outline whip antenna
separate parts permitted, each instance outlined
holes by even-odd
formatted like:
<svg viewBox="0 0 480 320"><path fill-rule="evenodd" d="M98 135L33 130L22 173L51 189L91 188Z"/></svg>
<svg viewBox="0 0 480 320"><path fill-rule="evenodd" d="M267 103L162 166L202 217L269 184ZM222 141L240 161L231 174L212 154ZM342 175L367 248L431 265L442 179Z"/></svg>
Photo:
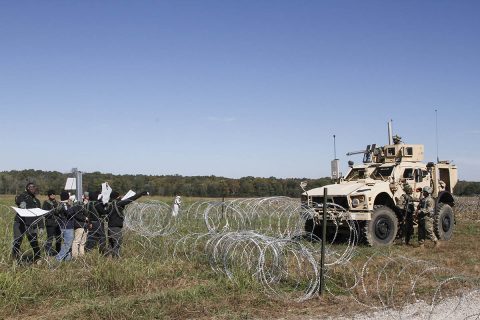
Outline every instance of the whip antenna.
<svg viewBox="0 0 480 320"><path fill-rule="evenodd" d="M439 159L438 142L438 124L437 109L435 109L435 122L436 138L436 149L437 163L439 163Z"/></svg>
<svg viewBox="0 0 480 320"><path fill-rule="evenodd" d="M336 136L334 135L333 134L334 149L334 159L337 159L336 154L336 141L335 140Z"/></svg>

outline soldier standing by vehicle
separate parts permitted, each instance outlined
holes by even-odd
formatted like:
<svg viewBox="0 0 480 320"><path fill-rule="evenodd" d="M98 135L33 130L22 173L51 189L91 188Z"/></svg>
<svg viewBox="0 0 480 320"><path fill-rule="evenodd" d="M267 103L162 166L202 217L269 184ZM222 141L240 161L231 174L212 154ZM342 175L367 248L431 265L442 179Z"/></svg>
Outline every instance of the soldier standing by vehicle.
<svg viewBox="0 0 480 320"><path fill-rule="evenodd" d="M437 247L438 245L438 240L434 232L433 219L434 212L435 208L435 202L431 196L432 188L428 186L422 188L423 197L420 201L417 212L418 212L418 238L420 247L424 248L424 242L426 238L430 239L434 242L434 246Z"/></svg>
<svg viewBox="0 0 480 320"><path fill-rule="evenodd" d="M401 211L403 215L402 228L401 228L403 235L405 238L405 244L410 246L410 240L414 232L413 223L413 216L415 209L414 205L414 201L419 201L413 197L413 189L408 183L404 183L402 187L405 193L398 199L397 205Z"/></svg>

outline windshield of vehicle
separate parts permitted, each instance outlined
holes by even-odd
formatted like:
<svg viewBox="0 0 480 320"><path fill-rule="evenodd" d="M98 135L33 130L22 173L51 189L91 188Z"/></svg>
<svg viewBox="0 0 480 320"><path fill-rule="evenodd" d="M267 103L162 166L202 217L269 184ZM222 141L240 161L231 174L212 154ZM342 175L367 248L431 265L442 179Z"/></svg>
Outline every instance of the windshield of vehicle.
<svg viewBox="0 0 480 320"><path fill-rule="evenodd" d="M346 178L345 179L349 181L363 179L367 178L366 177L366 173L365 175L366 169L364 168L353 168L348 174Z"/></svg>
<svg viewBox="0 0 480 320"><path fill-rule="evenodd" d="M373 172L371 175L371 178L377 180L384 180L389 177L392 173L393 169L393 166L389 166L387 167L377 167Z"/></svg>

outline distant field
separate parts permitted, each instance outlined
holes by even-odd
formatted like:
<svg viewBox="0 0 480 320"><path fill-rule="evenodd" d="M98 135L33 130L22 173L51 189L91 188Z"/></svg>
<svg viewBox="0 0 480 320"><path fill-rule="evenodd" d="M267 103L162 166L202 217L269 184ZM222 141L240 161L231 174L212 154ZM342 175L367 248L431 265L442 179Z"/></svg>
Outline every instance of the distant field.
<svg viewBox="0 0 480 320"><path fill-rule="evenodd" d="M417 294L421 297L431 297L437 283L451 274L464 276L461 285L447 284L452 295L462 288L480 288L480 224L477 213L457 214L457 223L453 239L438 249L428 248L424 250L398 245L382 249L358 246L348 265L349 271L342 267L333 267L330 271L327 286L331 291L324 297L316 298L300 303L288 298L288 292L295 292L295 288L288 288L289 282L284 283L282 288L287 294L282 296L268 296L261 285L247 273L237 272L235 281L231 281L224 275L212 270L207 256L200 253L183 257L173 252L178 248L171 236L148 239L131 231L125 234L122 259L117 260L102 257L97 253L90 253L83 259L58 265L47 263L37 266L16 266L9 258L13 213L3 208L0 213L0 318L23 319L77 319L81 318L98 319L233 319L274 318L295 319L299 317L336 315L343 314L345 303L349 303L349 315L366 307L351 300L355 290L347 291L338 288L338 282L356 282L351 270L362 271L367 264L370 272L362 275L365 285L375 287L380 283L394 287L396 298L386 295L385 299L406 299L410 288L402 287L398 272L389 273L396 270L403 270L400 264L406 261L425 261L422 266L431 264L442 267L442 271L418 286ZM373 305L378 297L367 297L360 292L354 299L366 305ZM0 196L0 204L6 206L13 205L13 196ZM184 208L201 199L184 199ZM334 245L330 249L342 251L346 245ZM171 204L173 198L154 198ZM24 249L28 250L29 246L24 239ZM184 226L183 232L188 232L189 226ZM197 250L192 243L191 252Z"/></svg>

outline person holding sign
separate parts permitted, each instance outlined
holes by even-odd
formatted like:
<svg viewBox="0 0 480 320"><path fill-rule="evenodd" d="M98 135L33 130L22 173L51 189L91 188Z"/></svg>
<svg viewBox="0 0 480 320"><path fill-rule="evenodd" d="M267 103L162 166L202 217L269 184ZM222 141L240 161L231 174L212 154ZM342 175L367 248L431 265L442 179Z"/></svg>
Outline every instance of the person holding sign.
<svg viewBox="0 0 480 320"><path fill-rule="evenodd" d="M108 204L107 212L108 222L108 250L107 255L111 255L112 257L116 258L120 257L120 250L122 242L122 230L124 222L124 210L127 205L134 201L143 196L148 195L148 192L145 191L138 194L134 194L127 198L121 198L119 192L113 190L110 195L110 200Z"/></svg>

